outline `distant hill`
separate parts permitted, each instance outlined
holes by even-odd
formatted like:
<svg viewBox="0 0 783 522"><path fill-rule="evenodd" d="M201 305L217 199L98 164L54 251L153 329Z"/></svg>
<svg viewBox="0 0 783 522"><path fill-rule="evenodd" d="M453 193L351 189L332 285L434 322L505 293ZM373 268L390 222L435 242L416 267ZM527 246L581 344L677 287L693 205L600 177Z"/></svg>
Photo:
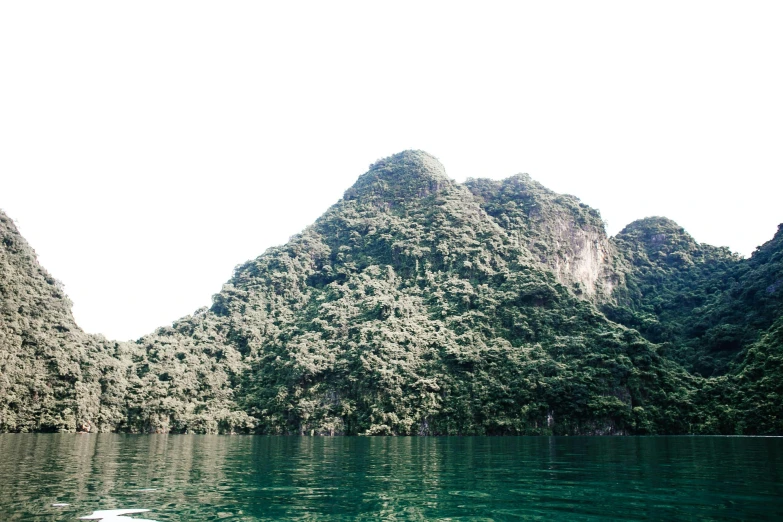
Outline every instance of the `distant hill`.
<svg viewBox="0 0 783 522"><path fill-rule="evenodd" d="M0 431L93 429L139 432L248 432L278 434L535 434L782 433L780 403L781 232L746 261L723 249L697 244L683 229L665 218L647 218L631 224L614 238L607 238L600 214L572 196L558 195L522 174L502 181L470 179L463 186L451 181L437 159L421 151L407 151L376 162L322 217L287 243L241 265L213 300L214 304L132 343L116 343L82 333L74 323L66 296L42 268L9 219L2 215L0 359Z"/></svg>

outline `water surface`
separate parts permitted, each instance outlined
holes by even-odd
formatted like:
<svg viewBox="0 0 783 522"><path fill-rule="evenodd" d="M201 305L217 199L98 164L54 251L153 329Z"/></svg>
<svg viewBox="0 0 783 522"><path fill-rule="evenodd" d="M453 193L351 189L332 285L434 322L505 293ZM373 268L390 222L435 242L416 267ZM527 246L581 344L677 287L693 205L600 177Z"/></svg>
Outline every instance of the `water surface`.
<svg viewBox="0 0 783 522"><path fill-rule="evenodd" d="M96 510L146 508L152 511L128 516L159 521L361 520L680 520L783 520L783 438L702 437L565 437L365 438L255 437L251 436L0 434L0 521L73 521Z"/></svg>

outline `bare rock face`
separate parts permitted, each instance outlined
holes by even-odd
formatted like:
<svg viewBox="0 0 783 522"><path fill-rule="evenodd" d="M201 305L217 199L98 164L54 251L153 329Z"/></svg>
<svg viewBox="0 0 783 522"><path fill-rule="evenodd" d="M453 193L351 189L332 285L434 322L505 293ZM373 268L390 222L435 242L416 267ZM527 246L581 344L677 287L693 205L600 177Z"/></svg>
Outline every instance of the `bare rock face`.
<svg viewBox="0 0 783 522"><path fill-rule="evenodd" d="M616 252L606 235L603 226L599 229L593 226L580 226L566 214L550 222L541 223L542 231L552 239L547 252L541 252L541 262L554 272L559 282L572 289L576 293L598 301L609 300L614 289L619 283L622 277L614 268Z"/></svg>
<svg viewBox="0 0 783 522"><path fill-rule="evenodd" d="M553 272L559 282L581 297L598 302L611 301L613 289L623 281L623 272L616 249L607 236L602 219L597 211L582 203L574 196L557 194L533 180L526 174L520 174L501 181L485 179L469 179L465 184L479 201L483 209L522 246L527 248L542 265Z"/></svg>

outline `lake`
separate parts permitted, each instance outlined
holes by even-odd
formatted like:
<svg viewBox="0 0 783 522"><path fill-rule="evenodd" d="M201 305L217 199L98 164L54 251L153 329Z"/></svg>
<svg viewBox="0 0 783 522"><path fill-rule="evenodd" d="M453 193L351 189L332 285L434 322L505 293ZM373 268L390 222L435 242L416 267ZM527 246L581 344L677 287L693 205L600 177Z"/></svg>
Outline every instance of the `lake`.
<svg viewBox="0 0 783 522"><path fill-rule="evenodd" d="M401 520L783 520L783 438L705 437L448 437L440 438L284 437L157 435L0 434L0 521L73 521L96 510L144 508L151 511L130 517L160 521L359 520L381 519Z"/></svg>

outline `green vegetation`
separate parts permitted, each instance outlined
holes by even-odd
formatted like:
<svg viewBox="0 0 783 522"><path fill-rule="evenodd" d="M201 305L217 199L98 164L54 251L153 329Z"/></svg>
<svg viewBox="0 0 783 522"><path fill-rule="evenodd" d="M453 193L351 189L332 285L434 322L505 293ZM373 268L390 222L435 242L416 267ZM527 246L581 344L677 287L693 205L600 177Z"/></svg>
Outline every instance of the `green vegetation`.
<svg viewBox="0 0 783 522"><path fill-rule="evenodd" d="M40 266L10 220L1 213L0 431L96 429L100 431L304 434L606 434L681 433L780 433L781 303L781 234L745 261L725 250L697 244L679 226L664 218L649 218L630 225L612 241L606 237L600 215L573 197L555 194L523 174L503 181L469 180L464 186L452 182L434 157L411 150L375 163L322 218L285 244L237 267L232 278L213 299L214 304L132 343L117 343L82 333L72 320L70 306L59 285Z"/></svg>
<svg viewBox="0 0 783 522"><path fill-rule="evenodd" d="M209 322L209 316L197 313L134 343L119 343L83 333L75 323L61 285L37 264L34 253L8 217L0 213L0 392L0 431L72 431L76 430L149 432L158 431L228 432L252 427L254 421L238 410L233 400L232 388L242 364Z"/></svg>
<svg viewBox="0 0 783 522"><path fill-rule="evenodd" d="M748 347L762 336L783 313L783 233L780 229L774 239L758 249L749 259L743 260L726 249L697 243L680 227L667 218L647 218L630 224L612 240L630 267L626 277L626 285L615 291L616 301L604 307L605 314L613 320L636 329L652 342L662 343L667 356L682 364L693 373L709 377L737 371Z"/></svg>

